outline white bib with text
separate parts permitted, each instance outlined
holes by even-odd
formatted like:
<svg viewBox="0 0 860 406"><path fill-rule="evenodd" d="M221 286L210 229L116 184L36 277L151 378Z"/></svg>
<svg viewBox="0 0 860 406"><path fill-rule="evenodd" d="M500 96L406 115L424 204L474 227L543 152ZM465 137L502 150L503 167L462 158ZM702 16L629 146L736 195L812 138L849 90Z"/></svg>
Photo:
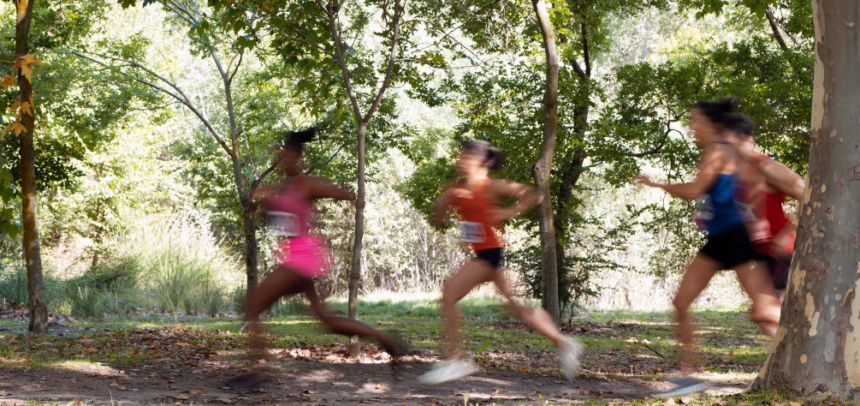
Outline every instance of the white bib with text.
<svg viewBox="0 0 860 406"><path fill-rule="evenodd" d="M486 241L486 237L484 228L481 223L473 222L464 222L460 222L461 237L461 241L467 243L483 243Z"/></svg>
<svg viewBox="0 0 860 406"><path fill-rule="evenodd" d="M266 214L268 226L273 230L276 235L287 237L296 237L300 235L299 217L292 213L277 211L267 211Z"/></svg>

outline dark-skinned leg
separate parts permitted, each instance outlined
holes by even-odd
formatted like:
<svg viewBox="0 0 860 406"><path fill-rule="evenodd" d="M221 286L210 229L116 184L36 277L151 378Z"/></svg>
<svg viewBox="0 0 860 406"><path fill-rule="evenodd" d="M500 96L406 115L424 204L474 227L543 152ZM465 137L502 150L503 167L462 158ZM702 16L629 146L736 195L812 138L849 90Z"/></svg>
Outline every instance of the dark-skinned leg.
<svg viewBox="0 0 860 406"><path fill-rule="evenodd" d="M329 331L335 334L347 336L357 335L361 337L365 337L374 339L380 343L385 348L388 353L394 357L402 355L402 349L396 341L381 331L377 330L366 324L350 318L333 316L329 314L324 304L318 297L314 284L311 282L304 286L304 292L310 303L312 310L317 318L327 327Z"/></svg>

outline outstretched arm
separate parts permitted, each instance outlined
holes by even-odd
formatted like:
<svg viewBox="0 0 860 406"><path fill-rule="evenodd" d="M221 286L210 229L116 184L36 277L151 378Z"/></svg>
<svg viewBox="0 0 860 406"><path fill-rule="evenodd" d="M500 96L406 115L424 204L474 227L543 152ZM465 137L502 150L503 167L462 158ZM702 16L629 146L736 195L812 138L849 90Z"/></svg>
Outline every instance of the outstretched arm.
<svg viewBox="0 0 860 406"><path fill-rule="evenodd" d="M329 198L339 200L355 201L355 195L350 191L344 188L332 184L319 178L314 177L306 181L312 182L309 188L309 196L316 199L323 198Z"/></svg>
<svg viewBox="0 0 860 406"><path fill-rule="evenodd" d="M708 152L700 164L698 172L694 181L690 183L676 184L665 184L651 181L647 176L641 175L634 177L634 182L652 187L660 188L672 195L687 200L695 200L712 186L720 168L725 160L725 156L720 148L714 148Z"/></svg>
<svg viewBox="0 0 860 406"><path fill-rule="evenodd" d="M510 207L499 211L497 221L504 221L515 217L531 209L543 201L544 197L543 193L530 186L507 180L494 180L491 186L495 195L499 197L512 197L518 199L517 203Z"/></svg>

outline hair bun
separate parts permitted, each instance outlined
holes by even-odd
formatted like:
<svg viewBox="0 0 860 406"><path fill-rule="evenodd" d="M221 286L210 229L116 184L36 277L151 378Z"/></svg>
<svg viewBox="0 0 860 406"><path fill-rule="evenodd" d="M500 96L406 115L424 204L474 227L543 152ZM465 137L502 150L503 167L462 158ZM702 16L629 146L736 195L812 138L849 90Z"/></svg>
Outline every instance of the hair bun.
<svg viewBox="0 0 860 406"><path fill-rule="evenodd" d="M738 112L740 103L740 99L736 97L732 96L727 96L722 99L720 103L722 108L725 113L730 114Z"/></svg>
<svg viewBox="0 0 860 406"><path fill-rule="evenodd" d="M305 130L299 131L294 131L289 133L287 138L287 142L291 144L303 144L311 141L315 135L317 129L314 127Z"/></svg>

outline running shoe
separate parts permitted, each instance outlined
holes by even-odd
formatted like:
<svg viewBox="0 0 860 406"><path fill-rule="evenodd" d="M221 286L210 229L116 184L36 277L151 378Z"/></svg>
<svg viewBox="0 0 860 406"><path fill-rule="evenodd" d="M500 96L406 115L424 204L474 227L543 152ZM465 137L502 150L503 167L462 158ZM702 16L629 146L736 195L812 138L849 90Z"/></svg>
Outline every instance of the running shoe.
<svg viewBox="0 0 860 406"><path fill-rule="evenodd" d="M584 350L584 346L577 340L575 338L565 337L565 342L558 350L558 355L564 372L568 379L573 379L578 375L581 369L580 358Z"/></svg>
<svg viewBox="0 0 860 406"><path fill-rule="evenodd" d="M479 371L470 360L451 360L435 365L431 370L418 378L419 382L433 385L461 378L472 374Z"/></svg>
<svg viewBox="0 0 860 406"><path fill-rule="evenodd" d="M659 392L654 395L657 397L668 397L685 396L704 391L711 387L710 383L696 378L688 377L684 377L682 378L672 379L669 381L678 385L674 388Z"/></svg>

